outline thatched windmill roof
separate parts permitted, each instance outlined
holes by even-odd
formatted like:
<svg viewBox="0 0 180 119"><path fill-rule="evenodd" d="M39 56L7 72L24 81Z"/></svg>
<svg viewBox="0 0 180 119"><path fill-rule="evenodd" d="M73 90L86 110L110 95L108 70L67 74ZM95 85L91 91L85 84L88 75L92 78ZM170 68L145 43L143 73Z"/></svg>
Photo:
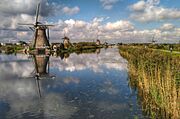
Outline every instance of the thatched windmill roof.
<svg viewBox="0 0 180 119"><path fill-rule="evenodd" d="M69 40L71 39L66 36L61 39L64 39Z"/></svg>

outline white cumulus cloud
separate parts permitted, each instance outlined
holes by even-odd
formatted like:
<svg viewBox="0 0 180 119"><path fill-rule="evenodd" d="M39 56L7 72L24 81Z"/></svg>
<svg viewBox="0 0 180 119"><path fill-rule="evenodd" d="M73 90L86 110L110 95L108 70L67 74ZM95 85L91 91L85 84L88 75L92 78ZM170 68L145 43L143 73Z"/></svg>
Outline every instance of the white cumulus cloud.
<svg viewBox="0 0 180 119"><path fill-rule="evenodd" d="M176 27L172 24L170 23L166 23L164 24L159 28L162 30L172 30Z"/></svg>
<svg viewBox="0 0 180 119"><path fill-rule="evenodd" d="M101 2L104 9L108 10L112 9L114 4L118 2L120 0L100 0L100 2Z"/></svg>
<svg viewBox="0 0 180 119"><path fill-rule="evenodd" d="M132 12L130 16L130 18L131 18L137 21L141 22L145 22L160 21L166 20L179 19L180 17L180 9L174 8L166 8L159 5L160 4L160 0L147 0L146 2L143 0L142 0L130 6L130 8Z"/></svg>
<svg viewBox="0 0 180 119"><path fill-rule="evenodd" d="M72 8L66 6L66 8L65 6L62 10L64 14L73 15L73 14L77 14L80 10L81 9L77 6L76 6Z"/></svg>
<svg viewBox="0 0 180 119"><path fill-rule="evenodd" d="M104 30L114 31L121 30L130 30L134 29L134 28L133 24L129 21L122 20L114 22L109 22L104 26Z"/></svg>
<svg viewBox="0 0 180 119"><path fill-rule="evenodd" d="M145 9L146 7L146 5L145 1L141 0L143 1L140 1L130 6L130 9L136 11L140 11Z"/></svg>

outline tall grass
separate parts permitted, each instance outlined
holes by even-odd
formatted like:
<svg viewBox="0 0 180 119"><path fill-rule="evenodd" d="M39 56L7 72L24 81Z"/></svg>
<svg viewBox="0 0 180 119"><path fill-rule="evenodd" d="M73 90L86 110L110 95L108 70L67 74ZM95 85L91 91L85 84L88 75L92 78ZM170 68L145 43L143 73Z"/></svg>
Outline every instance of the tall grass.
<svg viewBox="0 0 180 119"><path fill-rule="evenodd" d="M174 56L169 53L166 53L152 50L148 48L141 48L130 46L121 46L119 51L122 56L128 60L129 64L128 66L129 70L129 76L130 78L129 83L132 88L137 89L139 102L141 104L143 112L147 115L148 115L152 118L162 118L164 119L169 118L176 119L180 117L180 57L178 56Z"/></svg>

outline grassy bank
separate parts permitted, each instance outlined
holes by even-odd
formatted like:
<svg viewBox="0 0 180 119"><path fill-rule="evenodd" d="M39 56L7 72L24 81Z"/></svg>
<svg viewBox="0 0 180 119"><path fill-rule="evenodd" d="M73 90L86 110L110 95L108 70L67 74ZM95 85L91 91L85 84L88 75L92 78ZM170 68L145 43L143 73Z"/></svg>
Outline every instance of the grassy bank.
<svg viewBox="0 0 180 119"><path fill-rule="evenodd" d="M103 45L96 45L95 43L91 42L81 42L73 44L73 46L68 48L69 49L60 49L56 52L60 53L67 52L71 53L74 52L78 54L79 53L83 53L94 52L98 49L103 48Z"/></svg>
<svg viewBox="0 0 180 119"><path fill-rule="evenodd" d="M88 52L95 51L100 48L107 47L106 45L96 45L96 43L92 42L81 42L77 43L74 43L70 45L69 46L69 47L65 49L63 45L63 47L57 47L56 51L55 49L54 51L52 44L48 50L53 53L53 52L57 52L58 54L61 53L68 53L66 52L70 53L77 52L75 53ZM0 46L0 53L3 52L7 54L23 52L23 50L24 50L26 46L16 45L11 44L13 45ZM35 50L35 49L30 47L29 49L29 53L37 52Z"/></svg>
<svg viewBox="0 0 180 119"><path fill-rule="evenodd" d="M180 115L180 101L179 103L180 97L180 74L179 70L180 66L180 56L174 55L168 52L163 52L158 50L154 50L151 48L145 48L142 46L136 47L138 46L131 46L124 45L120 46L119 51L122 56L128 60L129 77L130 77L129 83L131 87L132 88L137 89L139 102L141 105L144 113L152 118L165 118L163 119L170 118L175 119L179 117Z"/></svg>
<svg viewBox="0 0 180 119"><path fill-rule="evenodd" d="M141 44L137 44L133 43L135 44L131 43L133 44L122 44L118 46L126 46L131 47L144 48L155 49L164 51L169 52L170 52L170 49L172 49L172 51L176 52L180 52L180 44L155 44L147 43Z"/></svg>

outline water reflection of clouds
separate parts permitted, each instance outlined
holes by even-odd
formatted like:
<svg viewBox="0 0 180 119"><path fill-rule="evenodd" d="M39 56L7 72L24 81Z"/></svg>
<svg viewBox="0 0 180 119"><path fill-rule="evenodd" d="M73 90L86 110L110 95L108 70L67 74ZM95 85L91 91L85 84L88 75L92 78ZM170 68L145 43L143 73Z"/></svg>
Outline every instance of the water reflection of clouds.
<svg viewBox="0 0 180 119"><path fill-rule="evenodd" d="M102 93L106 93L110 95L117 95L119 93L119 89L116 87L114 85L110 80L106 81L105 81L100 89L101 94Z"/></svg>
<svg viewBox="0 0 180 119"><path fill-rule="evenodd" d="M43 99L39 100L40 99L34 99L30 98L20 99L17 100L16 98L10 101L9 102L10 108L7 115L8 118L23 118L23 116L28 115L28 113L34 117L44 117L45 119L52 118L60 118L67 119L71 117L77 110L77 108L73 108L75 107L71 104L67 104L64 98L64 97L59 94L54 93L50 93L46 95L45 95Z"/></svg>
<svg viewBox="0 0 180 119"><path fill-rule="evenodd" d="M73 77L65 77L67 78L63 78L63 82L66 84L72 83L79 84L80 83L80 79Z"/></svg>
<svg viewBox="0 0 180 119"><path fill-rule="evenodd" d="M31 73L34 69L33 62L29 61L29 60L28 56L22 54L12 55L5 55L1 54L0 57L0 80L5 79L11 79L17 77L27 77L31 75Z"/></svg>
<svg viewBox="0 0 180 119"><path fill-rule="evenodd" d="M44 90L44 96L40 99L38 99L38 91L36 86L35 79L24 79L19 77L28 77L34 69L33 63L29 61L23 61L19 62L21 56L17 57L11 59L12 62L4 62L0 64L0 99L5 99L10 107L7 114L10 118L14 116L13 118L17 117L21 118L25 114L29 113L37 117L42 117L46 118L57 117L65 119L69 118L73 115L79 110L81 110L81 105L78 104L75 106L76 103L72 103L68 102L64 94L62 96L61 92L57 92L55 91L67 89L65 90L69 95L73 95L77 97L83 102L85 97L82 96L82 94L86 94L87 98L91 99L92 98L92 102L97 104L98 110L112 111L113 110L121 110L126 109L126 105L119 103L114 103L110 100L104 100L104 97L98 98L102 100L93 100L97 98L95 94L100 94L116 99L121 92L119 85L116 85L116 79L122 78L123 80L128 77L126 72L127 68L127 61L121 57L116 49L109 49L105 51L104 50L99 54L79 54L81 55L72 54L65 60L61 60L57 58L51 57L50 68L53 69L58 69L58 73L62 71L70 72L69 76L63 76L54 80L50 80L42 81L46 83L41 83L42 87L42 93ZM82 71L87 69L92 70L94 74L93 75L96 80L97 77L100 81L89 79L83 80L84 75L76 76L79 78L75 78L71 72L75 71ZM89 86L94 87L91 94L88 89L85 89ZM77 84L79 88L73 86L67 84ZM103 75L97 75L97 71L103 73ZM74 93L70 91L79 90L75 95ZM5 61L5 59L1 58L1 61ZM26 57L24 57L24 60L29 59ZM72 86L71 89L67 86ZM13 61L17 59L17 62ZM53 74L54 70L51 70ZM78 97L79 95L83 97ZM113 75L110 73L114 73Z"/></svg>
<svg viewBox="0 0 180 119"><path fill-rule="evenodd" d="M74 114L77 110L78 109L73 106L74 105L68 104L67 104L63 97L64 96L58 95L60 94L56 94L52 93L54 94L50 94L45 97L44 102L43 101L45 115L48 117L52 117L55 116L59 118L67 119L71 117L73 113Z"/></svg>
<svg viewBox="0 0 180 119"><path fill-rule="evenodd" d="M126 70L127 68L127 61L120 56L117 50L118 49L107 49L105 52L104 50L99 54L80 54L82 55L71 54L65 61L63 60L59 60L52 58L52 61L51 66L55 68L59 69L59 71L70 71L70 72L83 70L88 69L93 70L95 72L103 72L103 68L101 67L106 67L108 69L122 70Z"/></svg>
<svg viewBox="0 0 180 119"><path fill-rule="evenodd" d="M20 60L28 60L29 59L28 56L21 54L12 55L8 55L4 54L5 55L1 54L0 57L0 62L7 61L5 62L9 61L13 61L17 60L15 61Z"/></svg>
<svg viewBox="0 0 180 119"><path fill-rule="evenodd" d="M22 78L24 77L28 77L32 75L31 73L33 72L34 68L33 62L29 61L29 59L25 56L26 57L20 56L14 56L8 55L10 56L0 56L0 60L1 64L0 65L0 101L5 100L8 105L6 117L11 118L23 118L23 115L28 115L28 113L42 117L47 118L55 117L67 119L76 111L77 111L77 108L75 108L70 104L66 104L64 97L59 94L51 93L47 93L42 99L38 100L38 92L37 85L34 78L30 79ZM79 83L79 79L68 78L68 77L63 79L64 83Z"/></svg>
<svg viewBox="0 0 180 119"><path fill-rule="evenodd" d="M54 92L50 93L50 92L43 95L43 98L39 99L38 98L38 90L35 83L35 79L21 79L17 80L0 80L0 101L2 100L6 100L6 103L8 103L9 107L6 117L11 118L19 118L23 117L24 114L33 114L34 116L36 115L42 117L48 118L53 117L61 117L65 119L68 119L71 115L77 111L77 108L74 108L74 106L70 104L67 104L63 96L59 94L53 93Z"/></svg>
<svg viewBox="0 0 180 119"><path fill-rule="evenodd" d="M114 103L106 101L101 101L103 102L99 102L97 107L101 110L105 111L109 111L122 110L128 110L128 108L129 108L127 104L123 103Z"/></svg>
<svg viewBox="0 0 180 119"><path fill-rule="evenodd" d="M29 61L25 61L21 62L4 62L0 64L0 80L3 79L7 79L11 78L10 79L14 77L26 77L30 76L34 69L33 63Z"/></svg>
<svg viewBox="0 0 180 119"><path fill-rule="evenodd" d="M37 94L35 84L33 83L36 83L30 80L22 79L22 80L4 79L5 80L0 80L0 97L3 98L15 99L16 98L28 98L36 95Z"/></svg>

